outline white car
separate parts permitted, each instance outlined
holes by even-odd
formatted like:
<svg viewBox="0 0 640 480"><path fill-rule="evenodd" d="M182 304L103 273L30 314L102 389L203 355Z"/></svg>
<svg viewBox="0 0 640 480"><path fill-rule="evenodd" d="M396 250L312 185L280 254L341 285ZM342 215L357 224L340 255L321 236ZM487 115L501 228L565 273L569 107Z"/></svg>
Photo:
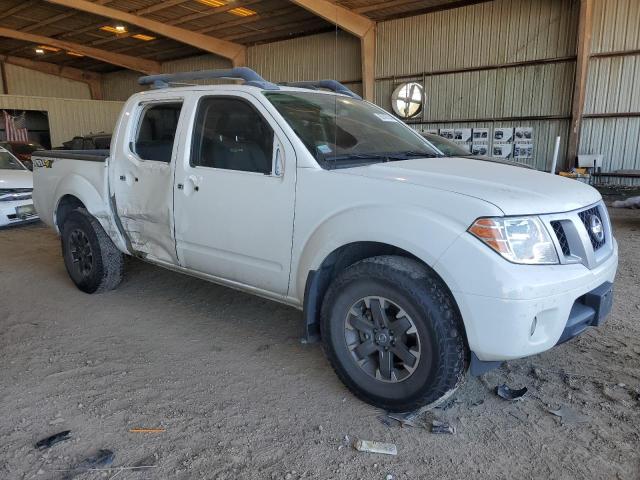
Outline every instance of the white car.
<svg viewBox="0 0 640 480"><path fill-rule="evenodd" d="M158 88L135 94L125 103L108 151L34 152L35 203L42 220L61 233L65 265L73 282L88 294L116 288L123 276L124 254L302 309L306 341L321 340L337 376L360 398L388 410L406 411L447 398L460 384L469 368L476 375L504 361L541 353L604 321L611 308L618 251L604 203L596 189L568 179L511 165L443 155L418 133L377 106L364 101L333 80L282 86L268 83L248 68L156 76L140 79ZM219 77L243 78L244 84L170 88L167 83Z"/></svg>
<svg viewBox="0 0 640 480"><path fill-rule="evenodd" d="M0 227L28 222L38 219L33 205L32 195L33 187L33 175L15 156L5 149L0 147Z"/></svg>

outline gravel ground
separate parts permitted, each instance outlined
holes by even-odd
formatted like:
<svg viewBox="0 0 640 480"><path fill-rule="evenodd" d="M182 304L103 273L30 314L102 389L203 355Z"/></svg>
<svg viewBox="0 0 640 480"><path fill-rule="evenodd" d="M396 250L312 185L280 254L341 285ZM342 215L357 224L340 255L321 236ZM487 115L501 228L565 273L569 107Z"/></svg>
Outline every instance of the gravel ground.
<svg viewBox="0 0 640 480"><path fill-rule="evenodd" d="M318 346L299 343L301 315L297 310L135 261L128 261L126 281L115 291L93 297L76 290L66 275L55 235L40 224L0 231L0 479L61 479L70 467L103 447L116 452L111 471L87 471L73 478L162 479L287 479L310 478L382 479L455 478L640 478L640 213L614 210L613 217L621 255L614 310L605 326L542 355L513 362L478 379L469 379L447 406L421 415L415 427L386 426L377 419L381 412L355 399L337 380ZM356 438L393 442L399 449L396 457L356 452L349 444ZM523 401L511 403L496 397L492 389L501 383L530 389ZM33 443L43 437L68 428L73 438L44 451L34 450ZM420 426L434 419L448 422L457 429L454 435L435 435ZM115 470L141 461L157 465L148 471ZM547 411L564 406L574 416L562 420ZM166 429L160 433L130 433L136 427Z"/></svg>

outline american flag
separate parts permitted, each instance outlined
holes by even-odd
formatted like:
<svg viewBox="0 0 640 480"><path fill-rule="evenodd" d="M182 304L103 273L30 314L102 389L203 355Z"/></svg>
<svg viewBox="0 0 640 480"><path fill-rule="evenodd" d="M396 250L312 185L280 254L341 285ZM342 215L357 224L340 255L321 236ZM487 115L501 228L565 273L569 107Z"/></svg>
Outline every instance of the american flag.
<svg viewBox="0 0 640 480"><path fill-rule="evenodd" d="M11 116L7 111L3 111L4 117L5 136L7 141L21 141L28 142L28 131L26 127L26 116L25 112L15 117Z"/></svg>

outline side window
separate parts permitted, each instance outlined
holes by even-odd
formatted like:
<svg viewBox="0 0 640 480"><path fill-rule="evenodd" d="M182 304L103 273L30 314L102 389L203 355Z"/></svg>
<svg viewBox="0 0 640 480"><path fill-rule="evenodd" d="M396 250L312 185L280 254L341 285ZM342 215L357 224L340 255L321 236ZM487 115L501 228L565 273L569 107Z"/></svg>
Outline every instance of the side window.
<svg viewBox="0 0 640 480"><path fill-rule="evenodd" d="M247 102L241 99L208 97L201 100L195 120L191 160L191 165L241 171L269 174L272 170L272 163L274 132L261 115Z"/></svg>
<svg viewBox="0 0 640 480"><path fill-rule="evenodd" d="M145 107L138 128L134 145L134 151L142 160L152 160L170 163L173 147L174 139L180 114L182 103L166 103L152 104Z"/></svg>

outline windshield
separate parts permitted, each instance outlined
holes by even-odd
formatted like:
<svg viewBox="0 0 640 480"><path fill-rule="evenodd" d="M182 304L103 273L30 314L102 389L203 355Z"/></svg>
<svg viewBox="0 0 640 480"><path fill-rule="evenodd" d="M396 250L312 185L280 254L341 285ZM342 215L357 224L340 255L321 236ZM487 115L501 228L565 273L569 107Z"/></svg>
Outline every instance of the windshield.
<svg viewBox="0 0 640 480"><path fill-rule="evenodd" d="M314 157L323 168L345 168L370 163L385 162L413 158L442 156L435 150L418 134L384 110L360 100L340 96L309 92L265 92L264 94L289 124Z"/></svg>
<svg viewBox="0 0 640 480"><path fill-rule="evenodd" d="M421 134L440 151L445 155L451 157L462 157L471 155L468 151L462 148L457 144L436 134L425 133Z"/></svg>
<svg viewBox="0 0 640 480"><path fill-rule="evenodd" d="M9 152L0 150L0 169L19 170L25 170L26 168L12 155Z"/></svg>

